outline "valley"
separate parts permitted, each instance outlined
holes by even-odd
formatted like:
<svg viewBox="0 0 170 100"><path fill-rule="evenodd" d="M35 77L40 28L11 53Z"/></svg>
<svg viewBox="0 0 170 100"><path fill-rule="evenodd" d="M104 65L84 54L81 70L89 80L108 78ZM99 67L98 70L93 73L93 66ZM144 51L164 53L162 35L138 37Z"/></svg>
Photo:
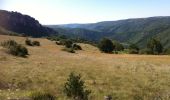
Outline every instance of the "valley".
<svg viewBox="0 0 170 100"><path fill-rule="evenodd" d="M29 38L32 40L36 40L40 42L42 46L34 47L25 45L25 41L26 37L12 36L4 35L0 35L0 42L12 39L25 46L28 48L29 54L27 58L16 57L6 53L4 48L0 47L0 100L12 99L28 97L29 93L33 91L47 91L51 93L57 97L57 100L71 100L63 94L63 86L67 79L70 72L80 73L88 89L90 89L92 92L89 99L92 100L103 100L105 95L112 95L113 100L152 100L160 98L163 100L169 100L170 92L170 61L170 56L166 55L146 55L124 54L109 54L101 53L96 47L86 44L80 43L83 50L77 52L72 54L61 50L64 46L56 45L54 41L47 40L46 38Z"/></svg>

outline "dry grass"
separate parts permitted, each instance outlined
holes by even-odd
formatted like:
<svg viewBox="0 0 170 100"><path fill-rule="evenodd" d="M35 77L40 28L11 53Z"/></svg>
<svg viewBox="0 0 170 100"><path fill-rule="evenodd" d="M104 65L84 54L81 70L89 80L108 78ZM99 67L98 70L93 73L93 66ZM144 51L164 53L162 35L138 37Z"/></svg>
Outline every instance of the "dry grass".
<svg viewBox="0 0 170 100"><path fill-rule="evenodd" d="M94 47L87 44L81 44L83 51L79 51L75 54L68 53L60 50L62 47L57 45L53 42L46 39L32 39L40 41L41 45L40 47L31 47L27 46L30 55L26 58L15 57L11 55L6 54L1 46L0 49L0 100L3 100L7 98L15 98L27 96L30 91L37 90L44 90L49 91L56 95L59 100L67 100L62 91L64 82L65 82L70 72L74 71L81 74L83 79L86 81L87 88L92 89L91 100L103 100L104 95L108 95L109 94L113 96L114 100L160 100L154 98L164 98L161 100L170 100L170 56L163 56L141 55L133 55L121 54L123 55L106 54L100 53L97 48ZM0 42L5 41L3 40L13 39L20 43L24 45L25 38L21 37L8 36L0 35Z"/></svg>

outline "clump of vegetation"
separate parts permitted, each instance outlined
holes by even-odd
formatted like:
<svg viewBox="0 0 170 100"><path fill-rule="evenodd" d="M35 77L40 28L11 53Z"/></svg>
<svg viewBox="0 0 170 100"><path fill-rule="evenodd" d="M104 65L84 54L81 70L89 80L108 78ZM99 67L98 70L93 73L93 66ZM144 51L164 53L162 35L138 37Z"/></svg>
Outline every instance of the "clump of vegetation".
<svg viewBox="0 0 170 100"><path fill-rule="evenodd" d="M27 38L25 41L25 44L29 46L33 46L32 41L31 40Z"/></svg>
<svg viewBox="0 0 170 100"><path fill-rule="evenodd" d="M64 44L66 48L72 48L72 46L73 42L70 40L65 40L65 43Z"/></svg>
<svg viewBox="0 0 170 100"><path fill-rule="evenodd" d="M150 50L150 54L152 54L157 55L163 53L163 47L160 41L161 40L159 40L155 38L152 38L148 41L147 45L147 49Z"/></svg>
<svg viewBox="0 0 170 100"><path fill-rule="evenodd" d="M43 92L33 92L30 94L30 98L33 100L55 100L56 98L56 97L49 93Z"/></svg>
<svg viewBox="0 0 170 100"><path fill-rule="evenodd" d="M82 50L81 46L77 44L73 44L72 47L74 50Z"/></svg>
<svg viewBox="0 0 170 100"><path fill-rule="evenodd" d="M40 46L40 42L38 41L34 41L31 43L35 46Z"/></svg>
<svg viewBox="0 0 170 100"><path fill-rule="evenodd" d="M100 50L101 51L105 53L112 53L112 51L113 51L115 47L112 42L112 41L106 38L103 39L99 42L98 47Z"/></svg>
<svg viewBox="0 0 170 100"><path fill-rule="evenodd" d="M1 44L3 47L8 49L8 53L14 55L15 56L26 57L27 54L28 56L28 52L27 48L19 44L13 40L7 40L9 41L5 41L2 43Z"/></svg>
<svg viewBox="0 0 170 100"><path fill-rule="evenodd" d="M168 48L164 50L164 54L170 55L170 48Z"/></svg>
<svg viewBox="0 0 170 100"><path fill-rule="evenodd" d="M124 46L120 43L118 41L114 41L113 44L115 46L114 51L123 51L124 50Z"/></svg>
<svg viewBox="0 0 170 100"><path fill-rule="evenodd" d="M129 53L132 54L138 54L139 52L139 47L135 44L131 44L129 47Z"/></svg>
<svg viewBox="0 0 170 100"><path fill-rule="evenodd" d="M81 76L80 75L76 75L73 73L72 72L69 76L69 79L68 77L67 81L64 86L64 93L69 97L74 99L75 100L88 100L89 96L89 94L92 92L90 90L86 90L84 85L84 81L82 79L81 81Z"/></svg>
<svg viewBox="0 0 170 100"><path fill-rule="evenodd" d="M31 40L27 38L25 41L25 44L29 46L40 46L40 42L38 41L31 41Z"/></svg>
<svg viewBox="0 0 170 100"><path fill-rule="evenodd" d="M81 46L73 42L72 40L68 39L64 40L66 39L61 39L60 41L56 41L57 46L58 45L62 45L66 47L65 48L61 50L66 51L71 53L75 53L75 50L82 50Z"/></svg>

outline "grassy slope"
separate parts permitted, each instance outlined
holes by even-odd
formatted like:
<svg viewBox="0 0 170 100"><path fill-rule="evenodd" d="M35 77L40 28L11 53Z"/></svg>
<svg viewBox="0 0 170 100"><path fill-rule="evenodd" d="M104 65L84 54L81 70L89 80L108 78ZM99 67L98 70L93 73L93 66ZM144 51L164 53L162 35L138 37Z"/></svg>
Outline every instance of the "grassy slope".
<svg viewBox="0 0 170 100"><path fill-rule="evenodd" d="M87 44L81 44L83 51L80 51L75 54L71 54L63 51L61 51L61 47L50 41L45 39L34 39L39 41L43 45L39 47L27 47L29 50L29 54L28 58L21 58L12 56L5 53L3 48L1 46L0 49L0 100L3 100L8 97L16 98L17 97L21 97L27 95L30 91L35 90L47 90L53 93L60 98L58 100L67 100L63 94L62 91L63 84L66 80L70 72L82 73L81 74L83 78L86 82L87 87L92 90L91 100L103 100L103 96L110 94L118 100L135 100L134 97L145 97L145 100L151 100L151 97L155 96L164 96L169 94L170 88L170 56L156 56L134 55L119 55L103 54L99 52L96 48ZM24 44L25 38L21 37L8 36L0 35L0 43L4 40L13 39L20 43ZM8 88L4 88L7 83L10 87L10 91Z"/></svg>

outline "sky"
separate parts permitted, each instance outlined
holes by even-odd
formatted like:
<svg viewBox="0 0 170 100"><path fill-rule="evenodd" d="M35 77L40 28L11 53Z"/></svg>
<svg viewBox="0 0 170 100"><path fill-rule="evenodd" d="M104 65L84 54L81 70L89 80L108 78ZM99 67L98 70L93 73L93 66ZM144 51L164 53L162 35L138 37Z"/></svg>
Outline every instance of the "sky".
<svg viewBox="0 0 170 100"><path fill-rule="evenodd" d="M170 0L0 0L0 9L11 11L15 11L19 12L23 14L29 15L33 17L38 20L41 24L47 25L52 24L58 24L79 23L93 23L103 21L111 21L124 19L133 18L151 17L156 16L170 16Z"/></svg>

